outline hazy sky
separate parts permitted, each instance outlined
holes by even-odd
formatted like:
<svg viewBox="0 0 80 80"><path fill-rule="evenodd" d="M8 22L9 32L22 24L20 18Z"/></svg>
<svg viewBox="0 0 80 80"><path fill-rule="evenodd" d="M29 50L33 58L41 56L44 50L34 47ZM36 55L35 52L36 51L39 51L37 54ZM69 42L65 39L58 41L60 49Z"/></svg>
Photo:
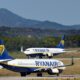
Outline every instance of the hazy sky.
<svg viewBox="0 0 80 80"><path fill-rule="evenodd" d="M0 8L6 8L15 13L19 15L28 19L32 19L44 21L44 20L48 20L56 22L63 24L69 25L76 24L80 24L80 0L0 0Z"/></svg>

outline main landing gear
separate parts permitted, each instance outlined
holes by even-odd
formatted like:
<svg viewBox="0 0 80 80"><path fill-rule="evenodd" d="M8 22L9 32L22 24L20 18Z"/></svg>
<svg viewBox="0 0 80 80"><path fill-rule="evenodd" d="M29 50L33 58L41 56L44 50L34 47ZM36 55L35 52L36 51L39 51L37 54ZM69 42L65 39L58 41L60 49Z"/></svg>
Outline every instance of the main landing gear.
<svg viewBox="0 0 80 80"><path fill-rule="evenodd" d="M40 71L38 74L37 72L37 77L42 77L42 73Z"/></svg>
<svg viewBox="0 0 80 80"><path fill-rule="evenodd" d="M24 72L22 72L20 73L21 77L25 77L26 75L26 73Z"/></svg>

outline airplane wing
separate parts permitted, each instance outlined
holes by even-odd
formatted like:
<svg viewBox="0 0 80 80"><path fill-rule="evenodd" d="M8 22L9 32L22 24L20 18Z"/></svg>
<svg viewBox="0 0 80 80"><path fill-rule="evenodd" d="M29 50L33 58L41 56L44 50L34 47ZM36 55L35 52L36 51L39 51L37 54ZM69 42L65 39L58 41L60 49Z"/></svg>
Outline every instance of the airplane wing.
<svg viewBox="0 0 80 80"><path fill-rule="evenodd" d="M33 70L36 71L44 71L48 70L52 68L52 69L57 68L70 66L74 65L73 56L72 59L71 63L66 65L53 67L41 68Z"/></svg>
<svg viewBox="0 0 80 80"><path fill-rule="evenodd" d="M75 50L70 49L72 50L68 49L63 50L66 52L78 52L80 50L76 50L74 49Z"/></svg>
<svg viewBox="0 0 80 80"><path fill-rule="evenodd" d="M11 59L4 59L0 60L0 62L3 62L13 60Z"/></svg>
<svg viewBox="0 0 80 80"><path fill-rule="evenodd" d="M12 60L10 59L2 59L1 61L0 59L0 63ZM0 69L2 69L4 67L0 65Z"/></svg>

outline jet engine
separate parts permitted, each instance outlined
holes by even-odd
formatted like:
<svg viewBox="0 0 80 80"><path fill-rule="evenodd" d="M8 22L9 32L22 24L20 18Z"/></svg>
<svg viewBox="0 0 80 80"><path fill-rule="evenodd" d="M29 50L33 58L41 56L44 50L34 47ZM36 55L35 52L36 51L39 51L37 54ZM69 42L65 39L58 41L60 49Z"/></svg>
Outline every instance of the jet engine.
<svg viewBox="0 0 80 80"><path fill-rule="evenodd" d="M43 53L43 54L49 56L47 57L52 57L54 55L51 53L45 53L47 52Z"/></svg>
<svg viewBox="0 0 80 80"><path fill-rule="evenodd" d="M55 68L56 69L50 69L48 70L48 74L52 75L57 74L59 74L59 70Z"/></svg>

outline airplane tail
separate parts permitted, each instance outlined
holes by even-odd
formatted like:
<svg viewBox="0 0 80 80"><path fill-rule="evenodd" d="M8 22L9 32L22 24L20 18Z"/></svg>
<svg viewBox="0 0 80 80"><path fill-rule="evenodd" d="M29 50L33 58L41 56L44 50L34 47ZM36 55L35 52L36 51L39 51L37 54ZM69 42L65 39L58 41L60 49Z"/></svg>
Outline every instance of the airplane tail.
<svg viewBox="0 0 80 80"><path fill-rule="evenodd" d="M59 48L64 48L64 37L66 36L62 36L60 43L55 47Z"/></svg>
<svg viewBox="0 0 80 80"><path fill-rule="evenodd" d="M8 54L8 52L5 47L4 44L3 40L0 40L0 60L5 61L3 60L9 59L7 60L12 59L14 58L12 57Z"/></svg>

